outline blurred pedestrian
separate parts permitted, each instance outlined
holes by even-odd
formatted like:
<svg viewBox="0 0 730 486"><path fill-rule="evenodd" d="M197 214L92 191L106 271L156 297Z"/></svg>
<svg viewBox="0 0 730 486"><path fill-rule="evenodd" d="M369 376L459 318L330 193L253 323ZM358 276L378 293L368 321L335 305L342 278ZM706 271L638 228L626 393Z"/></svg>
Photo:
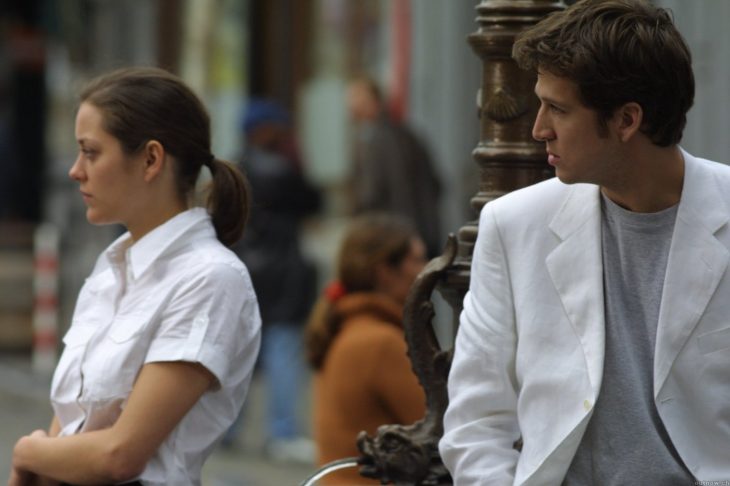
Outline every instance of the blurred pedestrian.
<svg viewBox="0 0 730 486"><path fill-rule="evenodd" d="M290 114L274 100L255 98L247 103L242 124L245 137L245 152L241 165L248 177L252 191L252 214L246 234L234 250L248 266L259 302L263 325L262 346L260 360L267 392L266 452L272 459L312 463L314 456L313 443L304 436L298 419L299 407L307 378L302 343L302 328L316 297L317 277L314 265L303 256L300 247L300 233L303 220L317 211L320 205L320 194L305 178L292 127ZM235 425L226 436L228 446L234 441L237 430Z"/></svg>
<svg viewBox="0 0 730 486"><path fill-rule="evenodd" d="M239 411L248 389L259 346L260 322L256 300L247 270L237 257L226 248L242 235L248 209L246 181L234 166L211 155L209 118L199 99L180 79L160 69L131 67L98 77L82 93L75 128L80 152L68 175L79 184L90 224L122 223L128 230L104 251L80 292L70 328L64 338L65 348L54 376L50 394L54 415L49 431L37 430L15 444L10 485L36 484L36 479L48 480L42 484L150 484L199 485L203 463ZM213 174L206 208L192 206L197 178L204 166Z"/></svg>
<svg viewBox="0 0 730 486"><path fill-rule="evenodd" d="M381 90L374 80L366 77L358 77L351 81L348 89L347 100L350 115L355 124L354 158L351 175L352 210L356 214L368 211L386 211L398 214L409 220L416 228L426 243L428 258L441 254L443 243L439 220L439 201L441 185L429 153L424 144L406 124L397 121L388 115Z"/></svg>
<svg viewBox="0 0 730 486"><path fill-rule="evenodd" d="M318 463L322 465L335 460L358 455L356 439L360 430L374 435L378 426L386 424L410 424L423 417L425 410L425 394L412 370L402 327L403 306L412 283L425 264L425 245L411 225L400 218L387 214L367 214L355 219L346 234L339 250L337 276L316 305L306 331L306 341L309 362L316 371L314 393L314 433L318 451ZM325 476L329 484L373 484L371 480L360 477L355 470L343 470Z"/></svg>

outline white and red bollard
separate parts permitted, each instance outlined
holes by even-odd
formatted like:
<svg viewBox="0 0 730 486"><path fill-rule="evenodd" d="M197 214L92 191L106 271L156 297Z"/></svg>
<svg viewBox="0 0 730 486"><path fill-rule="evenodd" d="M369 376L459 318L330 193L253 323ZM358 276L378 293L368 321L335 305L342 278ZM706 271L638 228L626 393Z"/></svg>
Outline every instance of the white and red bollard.
<svg viewBox="0 0 730 486"><path fill-rule="evenodd" d="M33 334L32 365L34 371L45 374L51 374L56 365L58 350L58 314L59 300L58 296L59 248L59 231L54 225L47 223L42 223L36 229L34 236L34 283Z"/></svg>

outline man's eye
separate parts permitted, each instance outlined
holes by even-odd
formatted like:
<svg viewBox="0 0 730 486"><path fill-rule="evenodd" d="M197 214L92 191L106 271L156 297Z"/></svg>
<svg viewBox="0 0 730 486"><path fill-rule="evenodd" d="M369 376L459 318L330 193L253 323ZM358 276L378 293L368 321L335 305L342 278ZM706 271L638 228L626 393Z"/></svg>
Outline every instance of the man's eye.
<svg viewBox="0 0 730 486"><path fill-rule="evenodd" d="M564 113L565 111L559 107L551 104L549 107L550 110L555 113Z"/></svg>

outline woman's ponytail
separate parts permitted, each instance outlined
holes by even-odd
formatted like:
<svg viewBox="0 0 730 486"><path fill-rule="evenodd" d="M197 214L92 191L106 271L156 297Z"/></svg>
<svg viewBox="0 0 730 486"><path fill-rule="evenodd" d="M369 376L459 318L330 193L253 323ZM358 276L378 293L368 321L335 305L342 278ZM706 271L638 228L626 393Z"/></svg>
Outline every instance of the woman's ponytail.
<svg viewBox="0 0 730 486"><path fill-rule="evenodd" d="M213 158L208 164L212 177L211 185L207 200L207 209L211 215L218 239L225 245L230 247L241 238L249 215L250 199L250 191L248 182L243 173L234 165L226 161Z"/></svg>

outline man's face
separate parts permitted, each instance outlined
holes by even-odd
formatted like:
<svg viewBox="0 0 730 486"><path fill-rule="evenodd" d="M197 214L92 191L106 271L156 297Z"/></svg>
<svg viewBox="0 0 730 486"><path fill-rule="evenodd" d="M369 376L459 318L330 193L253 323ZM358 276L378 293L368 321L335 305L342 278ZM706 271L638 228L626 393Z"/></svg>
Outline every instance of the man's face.
<svg viewBox="0 0 730 486"><path fill-rule="evenodd" d="M609 186L620 177L619 166L622 159L621 144L616 132L616 120L609 119L606 127L600 127L597 112L582 103L577 83L541 70L538 74L535 92L540 101L540 107L531 133L536 140L545 141L549 164L555 167L557 177L565 183L593 183L602 186Z"/></svg>
<svg viewBox="0 0 730 486"><path fill-rule="evenodd" d="M356 122L366 121L374 119L378 116L379 107L377 101L368 88L363 82L355 81L348 87L347 94L347 103L349 112L352 119Z"/></svg>

